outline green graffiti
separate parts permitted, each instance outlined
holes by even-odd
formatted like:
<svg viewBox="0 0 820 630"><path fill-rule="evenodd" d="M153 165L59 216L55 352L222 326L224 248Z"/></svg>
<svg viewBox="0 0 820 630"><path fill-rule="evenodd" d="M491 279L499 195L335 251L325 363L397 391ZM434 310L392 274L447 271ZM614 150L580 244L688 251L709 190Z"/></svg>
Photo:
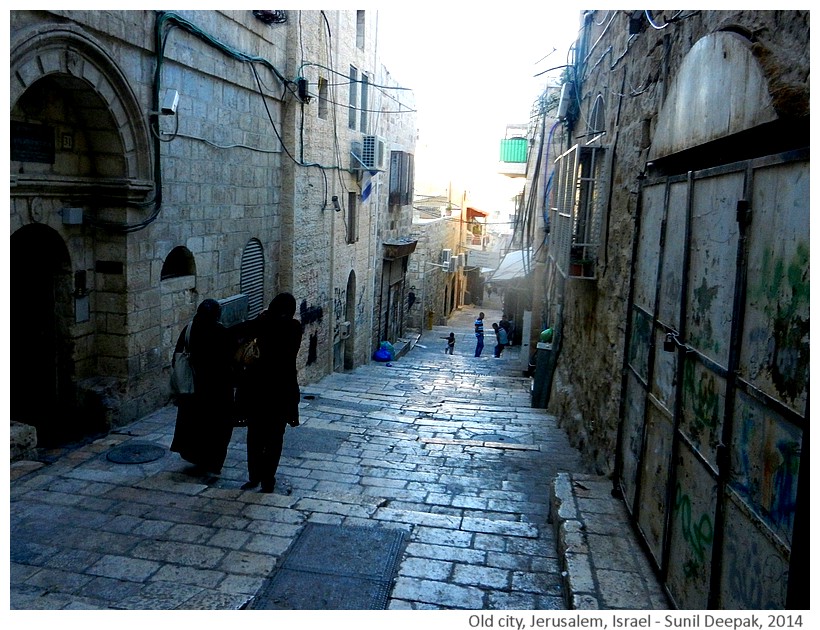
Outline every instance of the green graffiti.
<svg viewBox="0 0 820 630"><path fill-rule="evenodd" d="M712 345L712 349L715 353L719 352L719 344L715 337L711 320L709 316L714 301L718 295L718 287L714 286L711 287L707 285L705 276L704 276L699 287L695 288L693 292L694 300L693 299L692 321L694 325L691 335L691 341L698 345L705 347L711 341ZM701 335L695 334L697 330L703 331Z"/></svg>
<svg viewBox="0 0 820 630"><path fill-rule="evenodd" d="M699 379L696 375L695 361L687 360L684 367L683 382L686 397L691 400L691 407L695 422L694 430L702 428L715 429L718 425L720 396L716 387L715 378L707 372L701 371Z"/></svg>
<svg viewBox="0 0 820 630"><path fill-rule="evenodd" d="M761 308L771 325L767 364L773 384L782 397L792 401L803 392L807 386L809 363L809 323L808 319L810 296L809 273L809 249L806 243L797 243L794 254L789 262L777 257L771 248L767 250L761 262L760 280L753 295L761 303Z"/></svg>
<svg viewBox="0 0 820 630"><path fill-rule="evenodd" d="M676 488L675 510L680 516L683 539L688 545L695 557L687 563L686 574L693 574L698 566L706 560L706 550L712 543L714 534L712 521L705 512L695 524L692 518L692 505L689 496L684 494L679 482Z"/></svg>

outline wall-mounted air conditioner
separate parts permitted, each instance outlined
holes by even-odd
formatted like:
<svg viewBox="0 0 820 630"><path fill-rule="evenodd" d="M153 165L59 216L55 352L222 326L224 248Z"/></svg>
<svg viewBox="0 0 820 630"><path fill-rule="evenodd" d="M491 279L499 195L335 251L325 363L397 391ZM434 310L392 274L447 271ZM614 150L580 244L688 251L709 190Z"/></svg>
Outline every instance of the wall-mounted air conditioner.
<svg viewBox="0 0 820 630"><path fill-rule="evenodd" d="M447 271L450 273L456 273L458 266L458 256L451 256L449 260L448 265Z"/></svg>
<svg viewBox="0 0 820 630"><path fill-rule="evenodd" d="M385 140L379 136L369 135L365 135L362 142L361 157L362 164L364 168L376 170L384 170L386 162L386 151Z"/></svg>

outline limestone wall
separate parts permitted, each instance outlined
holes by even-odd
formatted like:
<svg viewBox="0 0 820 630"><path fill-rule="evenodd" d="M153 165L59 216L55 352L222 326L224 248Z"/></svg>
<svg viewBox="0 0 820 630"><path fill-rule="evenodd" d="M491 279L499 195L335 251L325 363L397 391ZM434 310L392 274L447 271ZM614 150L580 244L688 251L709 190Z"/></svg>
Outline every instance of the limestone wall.
<svg viewBox="0 0 820 630"><path fill-rule="evenodd" d="M100 379L107 379L106 392L116 392L114 423L129 421L168 401L167 373L177 336L203 298L226 298L242 291L242 254L258 240L263 252L264 306L281 290L293 291L307 327L300 360L303 382L314 381L337 366L340 322L356 319L355 342L344 347L354 362L369 361L374 286L378 286L382 228L378 213L386 211L386 174L381 174L373 197L361 205L359 176L351 173L350 145L365 133L386 137L389 149L413 152L416 125L412 116L391 114L384 92L372 86L365 124L359 110L354 130L348 127L348 87L344 84L351 64L366 72L373 86L391 82L376 56L375 12L337 11L288 11L285 23L265 23L248 10L229 11L183 11L164 16L157 44L157 11L12 11L11 21L12 121L53 126L58 140L69 137L52 164L25 160L12 163L11 233L36 224L66 244L67 261L59 272L66 302L58 305L75 401L100 388ZM161 100L168 89L179 92L177 115L159 115L159 135L151 127L156 87ZM75 317L71 279L76 272L85 272L89 317ZM83 208L83 224L66 225L58 214L65 205ZM319 114L319 76L338 86ZM299 102L296 80L306 77L309 99ZM351 220L350 203L357 204L358 219ZM331 200L336 196L342 209L336 213ZM177 253L185 264L170 265Z"/></svg>
<svg viewBox="0 0 820 630"><path fill-rule="evenodd" d="M599 255L596 281L568 280L564 295L557 281L548 297L550 310L563 310L561 349L550 400L550 411L557 413L573 439L604 474L613 471L620 404L633 239L639 183L645 169L659 111L683 58L696 42L708 33L724 30L752 39L753 49L766 70L775 101L780 104L780 116L800 116L808 110L808 54L809 28L807 12L745 11L683 11L675 22L664 28L653 28L644 17L641 32L630 36L628 11L596 11L578 43L583 55L583 79L579 96L580 102L572 142L585 142L592 106L598 94L603 97L605 106L605 131L601 142L615 153L607 191L605 245ZM658 27L678 12L666 11L655 20Z"/></svg>

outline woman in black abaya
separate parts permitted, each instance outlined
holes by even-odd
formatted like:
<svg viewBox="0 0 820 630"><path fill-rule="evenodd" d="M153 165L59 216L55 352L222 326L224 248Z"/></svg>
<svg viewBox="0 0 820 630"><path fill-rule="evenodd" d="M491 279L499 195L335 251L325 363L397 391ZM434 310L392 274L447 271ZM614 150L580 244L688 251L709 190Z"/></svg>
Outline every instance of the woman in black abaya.
<svg viewBox="0 0 820 630"><path fill-rule="evenodd" d="M247 445L249 481L243 485L242 489L251 489L261 485L261 492L274 492L275 478L281 454L286 425L298 426L300 393L298 382L296 362L303 334L301 323L295 319L296 303L294 296L289 293L280 293L272 301L269 308L249 323L250 336L256 338L259 351L259 361L245 372L240 389L247 417Z"/></svg>
<svg viewBox="0 0 820 630"><path fill-rule="evenodd" d="M191 324L189 347L191 364L194 371L194 394L179 396L177 401L178 411L174 436L170 450L178 453L185 460L193 464L203 472L219 473L225 460L233 428L232 414L233 388L231 367L232 345L228 330L219 322L221 305L215 299L206 299L199 306ZM181 351L185 342L187 326L181 332L175 352Z"/></svg>

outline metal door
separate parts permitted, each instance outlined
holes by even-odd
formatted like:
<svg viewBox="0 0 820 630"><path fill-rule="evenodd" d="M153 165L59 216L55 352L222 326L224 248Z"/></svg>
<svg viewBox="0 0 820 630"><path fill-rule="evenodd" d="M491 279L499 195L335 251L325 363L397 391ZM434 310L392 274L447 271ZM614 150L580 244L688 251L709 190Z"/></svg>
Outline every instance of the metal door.
<svg viewBox="0 0 820 630"><path fill-rule="evenodd" d="M802 450L808 450L809 272L809 153L801 151L650 181L643 186L635 243L619 446L619 482L627 504L675 604L680 608L768 609L786 607Z"/></svg>

